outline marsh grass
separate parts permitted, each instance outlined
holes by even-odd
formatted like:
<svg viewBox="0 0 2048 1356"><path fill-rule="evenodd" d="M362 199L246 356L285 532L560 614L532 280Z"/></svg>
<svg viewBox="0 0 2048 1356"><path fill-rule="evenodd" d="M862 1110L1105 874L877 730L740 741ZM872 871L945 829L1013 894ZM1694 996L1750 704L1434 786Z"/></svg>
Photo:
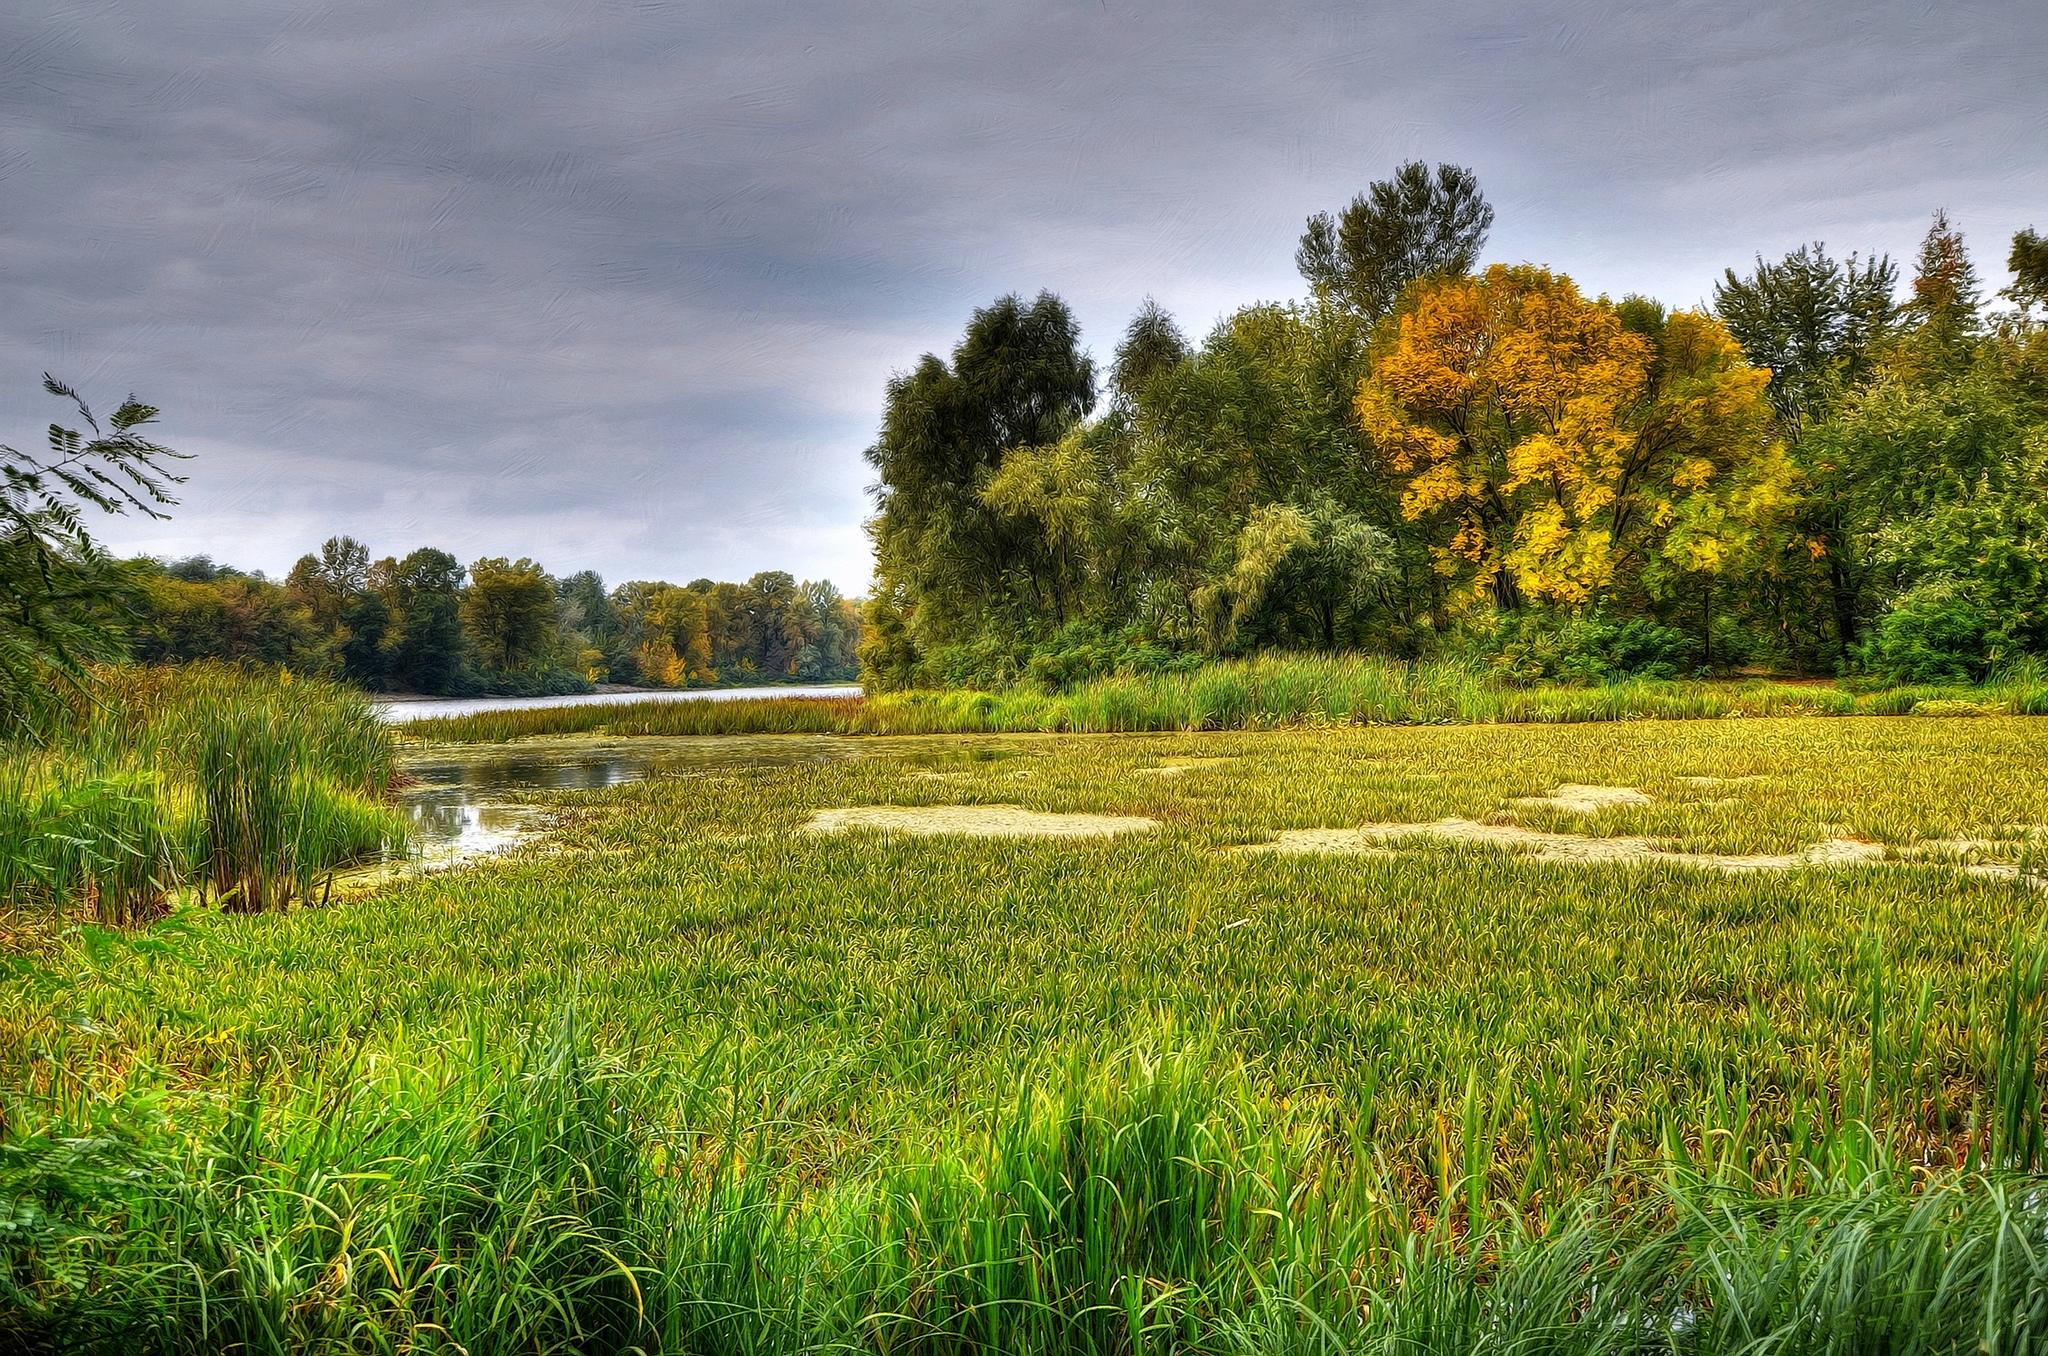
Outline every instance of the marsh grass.
<svg viewBox="0 0 2048 1356"><path fill-rule="evenodd" d="M328 870L404 848L404 825L381 804L395 774L394 741L359 694L338 685L214 666L175 669L101 669L44 741L0 747L0 897L16 908L82 908L100 921L128 925L161 915L180 891L190 889L230 910L254 911L285 906Z"/></svg>
<svg viewBox="0 0 2048 1356"><path fill-rule="evenodd" d="M1788 1176L1767 1182L1673 1146L1555 1199L1491 1197L1481 1176L1454 1182L1455 1207L1417 1214L1362 1139L1338 1140L1261 1096L1242 1070L1204 1055L1135 1048L1042 1069L987 1128L966 1123L851 1180L820 1186L764 1153L772 1126L737 1122L730 1089L639 1073L592 1055L569 1017L504 1058L476 1036L403 1072L342 1068L281 1096L253 1081L209 1103L177 1103L138 1088L111 1105L50 1110L9 1103L0 1167L10 1226L0 1232L0 1335L22 1351L878 1352L1544 1352L2027 1351L2048 1322L2048 1187L2012 1171L1924 1174L1860 1126L1839 1122Z"/></svg>
<svg viewBox="0 0 2048 1356"><path fill-rule="evenodd" d="M2048 821L2048 728L1994 718L1290 729L1267 733L875 741L846 761L724 768L551 799L553 839L478 869L410 881L342 908L235 918L212 913L43 959L49 983L0 1003L0 1348L119 1351L1222 1352L2028 1352L2048 1321L2048 1201L2040 1076L2048 995L2037 891L1927 862L1729 878L1663 864L1557 865L1437 844L1380 858L1280 858L1227 850L1293 828L1486 815L1569 782L1642 788L1643 803L1515 811L1556 830L1651 837L1708 851L1782 851L1837 831L1898 848ZM1151 817L1155 833L1068 843L801 832L821 808L946 803Z"/></svg>
<svg viewBox="0 0 2048 1356"><path fill-rule="evenodd" d="M602 732L613 735L771 734L1104 733L1255 730L1307 724L1563 723L1800 715L1980 715L2048 713L2048 688L2031 669L1978 688L1901 687L1862 693L1825 685L1768 681L1680 681L1635 679L1595 686L1521 685L1455 662L1405 662L1368 656L1272 655L1216 663L1186 673L1106 678L1061 693L953 691L884 693L862 698L669 701L503 711L410 721L405 735L432 742L494 742L534 735Z"/></svg>

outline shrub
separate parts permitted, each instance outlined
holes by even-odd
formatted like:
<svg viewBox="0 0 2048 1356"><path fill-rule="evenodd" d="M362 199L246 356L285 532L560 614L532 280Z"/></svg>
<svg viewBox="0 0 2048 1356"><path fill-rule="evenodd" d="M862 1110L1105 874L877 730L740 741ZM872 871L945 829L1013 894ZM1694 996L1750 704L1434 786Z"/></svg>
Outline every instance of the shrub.
<svg viewBox="0 0 2048 1356"><path fill-rule="evenodd" d="M1636 617L1619 623L1598 613L1570 617L1532 612L1509 616L1493 634L1479 639L1475 647L1494 673L1522 681L1553 680L1594 684L1627 677L1674 678L1696 672L1700 666L1699 639L1686 632Z"/></svg>
<svg viewBox="0 0 2048 1356"><path fill-rule="evenodd" d="M1926 684L1977 682L1985 677L2002 647L1991 621L1960 585L1950 580L1935 580L1915 586L1897 598L1861 651L1863 666L1893 683Z"/></svg>
<svg viewBox="0 0 2048 1356"><path fill-rule="evenodd" d="M1044 693L1064 692L1106 678L1188 672L1205 662L1199 655L1176 650L1135 629L1107 629L1086 621L1071 623L1053 632L1034 635L1027 629L989 624L971 640L933 649L918 671L921 682L939 687L997 690L1023 686ZM894 685L886 681L875 685L885 691Z"/></svg>

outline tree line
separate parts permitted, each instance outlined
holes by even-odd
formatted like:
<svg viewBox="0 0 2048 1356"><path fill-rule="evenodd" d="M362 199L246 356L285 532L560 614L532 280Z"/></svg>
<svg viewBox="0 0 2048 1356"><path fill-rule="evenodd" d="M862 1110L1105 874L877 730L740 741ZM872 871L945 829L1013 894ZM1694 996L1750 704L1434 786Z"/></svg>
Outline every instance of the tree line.
<svg viewBox="0 0 2048 1356"><path fill-rule="evenodd" d="M298 561L282 582L196 557L172 561L112 556L87 526L94 516L168 517L189 457L152 439L158 409L131 397L102 418L72 388L45 374L44 389L67 404L70 419L49 424L43 450L0 445L0 741L39 740L77 714L94 683L96 663L222 661L345 679L369 688L449 695L575 691L603 682L679 687L761 682L846 680L857 673L860 609L826 581L800 583L787 572L761 572L742 583L637 581L609 589L593 570L556 577L532 560L486 557L465 567L447 551L429 547L375 561L363 542L337 535Z"/></svg>
<svg viewBox="0 0 2048 1356"><path fill-rule="evenodd" d="M433 547L374 560L364 543L338 535L299 560L282 583L202 558L130 561L134 585L128 613L128 650L141 662L253 662L346 679L369 689L457 695L481 692L539 694L584 690L604 682L671 687L849 679L855 675L860 622L857 608L828 582L799 582L787 572L760 572L743 583L634 581L611 589L589 569L556 578L531 559L482 558L465 567L450 553Z"/></svg>
<svg viewBox="0 0 2048 1356"><path fill-rule="evenodd" d="M1959 230L1937 212L1908 281L1885 254L1833 255L1820 243L1725 273L1705 306L1675 309L1647 296L1588 297L1562 272L1482 261L1494 214L1468 169L1414 163L1305 227L1296 259L1308 297L1238 309L1196 343L1148 299L1100 371L1058 296L1006 297L975 313L948 359L930 354L889 383L879 435L866 455L879 474L880 510L871 523L877 574L860 653L866 680L879 687L1072 681L1114 668L1169 668L1260 648L1355 649L1405 656L1459 652L1518 676L1579 678L1738 669L1871 674L1898 681L1977 679L2048 648L2048 241L2026 230L2011 243L2012 288L1987 300Z"/></svg>

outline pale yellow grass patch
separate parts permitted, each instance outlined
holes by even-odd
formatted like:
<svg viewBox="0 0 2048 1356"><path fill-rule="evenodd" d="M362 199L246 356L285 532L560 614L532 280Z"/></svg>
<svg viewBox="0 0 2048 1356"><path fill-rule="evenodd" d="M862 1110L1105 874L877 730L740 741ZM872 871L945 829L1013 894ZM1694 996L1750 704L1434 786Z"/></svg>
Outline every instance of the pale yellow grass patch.
<svg viewBox="0 0 2048 1356"><path fill-rule="evenodd" d="M1137 774L1161 777L1177 777L1200 768L1234 762L1235 758L1208 756L1162 759L1155 765L1136 769Z"/></svg>
<svg viewBox="0 0 2048 1356"><path fill-rule="evenodd" d="M1566 783L1558 786L1550 796L1533 796L1517 798L1513 804L1523 808L1554 808L1573 813L1594 813L1602 809L1620 806L1637 807L1651 805L1652 798L1637 788Z"/></svg>
<svg viewBox="0 0 2048 1356"><path fill-rule="evenodd" d="M830 808L817 811L804 827L807 831L825 833L870 829L910 834L991 837L1075 838L1113 836L1147 832L1159 826L1157 821L1146 817L1079 813L1050 813L1001 804L970 806L871 806Z"/></svg>
<svg viewBox="0 0 2048 1356"><path fill-rule="evenodd" d="M1285 853L1381 853L1392 843L1420 839L1510 848L1541 861L1595 863L1666 862L1725 872L1781 871L1810 866L1863 866L1884 860L1884 845L1848 839L1830 839L1787 854L1706 854L1674 851L1644 837L1599 837L1534 830L1516 824L1488 823L1453 817L1427 823L1370 825L1356 829L1315 829L1282 831L1273 841L1253 849Z"/></svg>

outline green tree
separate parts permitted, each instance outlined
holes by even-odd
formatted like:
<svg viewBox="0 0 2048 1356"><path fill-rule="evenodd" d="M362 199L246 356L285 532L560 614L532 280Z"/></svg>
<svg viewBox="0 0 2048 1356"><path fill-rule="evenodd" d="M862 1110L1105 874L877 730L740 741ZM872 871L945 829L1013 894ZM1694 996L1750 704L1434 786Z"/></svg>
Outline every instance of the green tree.
<svg viewBox="0 0 2048 1356"><path fill-rule="evenodd" d="M1191 355L1188 342L1171 316L1148 295L1130 323L1115 353L1111 373L1111 387L1125 404L1136 401L1155 377L1176 367Z"/></svg>
<svg viewBox="0 0 2048 1356"><path fill-rule="evenodd" d="M310 673L322 672L329 659L328 639L305 610L278 584L196 558L164 564L144 560L131 566L141 586L130 646L132 656L143 663L183 663L204 660L272 665Z"/></svg>
<svg viewBox="0 0 2048 1356"><path fill-rule="evenodd" d="M751 658L758 673L778 680L793 675L796 657L803 644L806 620L797 580L785 571L769 571L756 573L747 582L746 624Z"/></svg>
<svg viewBox="0 0 2048 1356"><path fill-rule="evenodd" d="M1337 647L1340 622L1367 603L1373 591L1394 577L1393 544L1388 534L1341 508L1328 493L1312 494L1306 505L1270 504L1255 508L1238 535L1235 561L1223 584L1200 591L1197 604L1209 623L1211 649L1227 649L1243 628L1257 627L1264 641Z"/></svg>
<svg viewBox="0 0 2048 1356"><path fill-rule="evenodd" d="M553 658L557 636L553 583L539 565L526 557L514 562L501 557L479 559L469 567L469 583L461 598L461 618L468 637L487 668L505 675L543 667Z"/></svg>
<svg viewBox="0 0 2048 1356"><path fill-rule="evenodd" d="M1983 329L1980 311L1980 286L1961 233L1951 225L1944 211L1937 211L1919 252L1912 292L1906 308L1914 328L1914 352L1924 364L1951 372L1967 362Z"/></svg>
<svg viewBox="0 0 2048 1356"><path fill-rule="evenodd" d="M640 681L674 687L716 681L708 628L707 594L662 582L636 581L621 586L612 594L612 605L638 639L633 659Z"/></svg>
<svg viewBox="0 0 2048 1356"><path fill-rule="evenodd" d="M1409 283L1435 274L1464 274L1474 267L1494 219L1473 172L1457 165L1428 166L1419 161L1404 164L1388 179L1374 182L1338 214L1320 213L1309 219L1296 256L1298 268L1319 297L1351 308L1372 322L1389 313Z"/></svg>
<svg viewBox="0 0 2048 1356"><path fill-rule="evenodd" d="M859 611L828 581L807 581L799 586L802 641L792 661L791 676L808 682L841 681L854 677L857 672L857 650L860 638Z"/></svg>
<svg viewBox="0 0 2048 1356"><path fill-rule="evenodd" d="M2005 294L2024 309L2036 305L2048 307L2048 240L2029 228L2015 234L2008 258L2008 267L2014 276L2014 282Z"/></svg>
<svg viewBox="0 0 2048 1356"><path fill-rule="evenodd" d="M1845 261L1834 260L1819 242L1801 246L1774 264L1758 257L1753 273L1741 278L1730 268L1715 288L1713 310L1739 342L1751 362L1771 370L1770 398L1790 429L1803 417L1824 412L1831 398L1868 378L1897 323L1898 266L1881 253L1864 262L1853 252Z"/></svg>
<svg viewBox="0 0 2048 1356"><path fill-rule="evenodd" d="M406 687L424 693L453 693L466 687L469 666L461 613L461 592L466 572L453 555L433 547L416 549L396 564L392 582L397 633L392 659L393 676Z"/></svg>
<svg viewBox="0 0 2048 1356"><path fill-rule="evenodd" d="M600 574L587 568L556 580L557 624L566 646L577 654L578 666L588 680L600 682L611 678L621 656L620 625Z"/></svg>
<svg viewBox="0 0 2048 1356"><path fill-rule="evenodd" d="M1262 505L1306 504L1319 493L1387 535L1407 588L1397 588L1396 633L1383 638L1394 649L1407 649L1412 625L1429 606L1431 584L1422 531L1401 516L1396 484L1352 413L1352 394L1367 369L1367 326L1355 312L1337 306L1268 306L1246 307L1219 323L1195 354L1151 382L1135 413L1120 509L1134 560L1122 567L1136 600L1127 613L1152 633L1181 646L1208 646L1217 641L1216 615L1198 605L1198 599L1231 590L1240 533Z"/></svg>
<svg viewBox="0 0 2048 1356"><path fill-rule="evenodd" d="M390 606L378 593L364 589L344 607L339 617L341 637L338 653L344 676L353 682L374 689L383 688L390 674L390 659L385 648L391 632L393 619Z"/></svg>
<svg viewBox="0 0 2048 1356"><path fill-rule="evenodd" d="M129 574L99 548L84 525L87 511L161 518L174 501L169 490L183 481L167 465L184 457L145 436L158 411L130 397L101 425L75 390L44 374L44 390L71 403L83 429L49 426L47 454L24 453L0 445L0 738L35 730L55 711L67 691L84 683L87 663L124 654L133 592Z"/></svg>
<svg viewBox="0 0 2048 1356"><path fill-rule="evenodd" d="M982 493L1012 451L1054 443L1090 411L1095 395L1093 362L1079 349L1077 324L1066 305L1048 292L1028 305L1012 295L976 312L949 362L928 353L914 370L890 381L880 435L866 455L880 476L880 511L870 524L882 588L896 598L907 630L921 649L970 634L990 612L1048 613L1051 565L1030 533L987 505Z"/></svg>
<svg viewBox="0 0 2048 1356"><path fill-rule="evenodd" d="M366 546L352 537L343 535L327 538L318 554L308 553L300 558L287 576L286 587L309 611L322 626L338 631L342 626L341 615L369 586L370 556Z"/></svg>
<svg viewBox="0 0 2048 1356"><path fill-rule="evenodd" d="M2024 455L2039 417L1995 369L1981 368L1934 380L1892 372L1849 398L1835 418L1810 430L1801 451L1812 496L1826 510L1817 518L1825 535L1811 541L1812 554L1828 559L1834 571L1838 641L1845 654L1861 643L1865 626L1893 591L1928 578L1931 546L1906 546L1929 532L1959 533L1976 512L1967 502L1982 497L2029 493ZM1981 539L1974 529L1954 539L1960 550Z"/></svg>

